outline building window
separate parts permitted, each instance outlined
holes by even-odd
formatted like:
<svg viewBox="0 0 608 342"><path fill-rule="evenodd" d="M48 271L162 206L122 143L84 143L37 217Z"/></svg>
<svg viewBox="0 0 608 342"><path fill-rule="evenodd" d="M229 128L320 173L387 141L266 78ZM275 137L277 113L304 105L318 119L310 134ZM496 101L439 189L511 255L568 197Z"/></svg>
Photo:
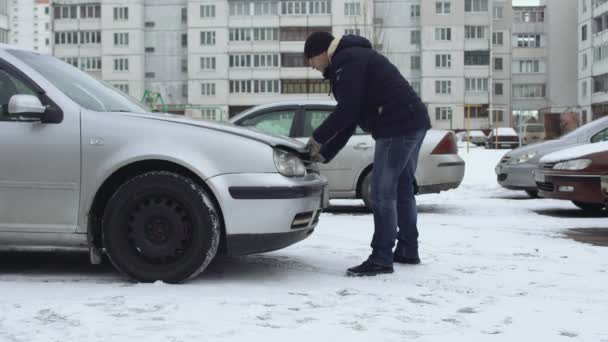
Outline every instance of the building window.
<svg viewBox="0 0 608 342"><path fill-rule="evenodd" d="M440 15L450 14L451 12L451 1L449 0L437 0L436 3L436 14L442 14Z"/></svg>
<svg viewBox="0 0 608 342"><path fill-rule="evenodd" d="M233 42L234 40L235 42L242 41L251 41L251 29L247 28L233 28L235 29L230 29L229 34L229 41Z"/></svg>
<svg viewBox="0 0 608 342"><path fill-rule="evenodd" d="M77 14L78 6L76 5L56 5L54 8L54 19L58 20L61 19L77 19ZM17 17L14 17L15 20L18 20ZM14 7L16 11L18 7Z"/></svg>
<svg viewBox="0 0 608 342"><path fill-rule="evenodd" d="M331 14L331 1L327 0L316 0L314 1L309 1L310 10L309 11L310 14L325 15Z"/></svg>
<svg viewBox="0 0 608 342"><path fill-rule="evenodd" d="M128 58L118 58L114 59L114 71L129 71L129 62Z"/></svg>
<svg viewBox="0 0 608 342"><path fill-rule="evenodd" d="M234 55L229 55L229 67L232 68L251 68L252 63L251 62L251 55L247 54L232 54Z"/></svg>
<svg viewBox="0 0 608 342"><path fill-rule="evenodd" d="M451 81L447 80L439 81L440 80L436 81L435 82L435 93L441 95L447 95L451 94Z"/></svg>
<svg viewBox="0 0 608 342"><path fill-rule="evenodd" d="M518 34L516 37L517 47L528 48L536 48L541 47L541 36L538 34Z"/></svg>
<svg viewBox="0 0 608 342"><path fill-rule="evenodd" d="M419 30L414 30L410 31L410 44L413 45L420 45L421 43L421 31Z"/></svg>
<svg viewBox="0 0 608 342"><path fill-rule="evenodd" d="M258 16L277 15L278 13L278 2L274 1L258 1L254 2L254 14ZM322 3L326 3L326 1L316 1L317 3L321 2ZM316 9L319 10L319 4L317 4ZM315 14L319 14L321 13L317 13Z"/></svg>
<svg viewBox="0 0 608 342"><path fill-rule="evenodd" d="M420 70L421 68L421 57L419 56L411 56L411 59L410 64L411 70Z"/></svg>
<svg viewBox="0 0 608 342"><path fill-rule="evenodd" d="M527 23L544 22L544 9L540 8L526 8L524 9L520 9L514 10L513 14L513 18L514 22L521 23Z"/></svg>
<svg viewBox="0 0 608 342"><path fill-rule="evenodd" d="M492 35L492 41L493 45L500 46L504 45L504 33L502 32L494 32Z"/></svg>
<svg viewBox="0 0 608 342"><path fill-rule="evenodd" d="M281 27L280 32L280 41L305 41L310 34L316 31L322 31L331 32L331 27ZM277 28L256 29L254 31L254 40L277 40L276 33L279 32Z"/></svg>
<svg viewBox="0 0 608 342"><path fill-rule="evenodd" d="M504 67L503 66L503 58L494 58L494 68L492 68L496 71L502 71Z"/></svg>
<svg viewBox="0 0 608 342"><path fill-rule="evenodd" d="M298 79L294 80L281 80L281 94L325 94L329 93L330 87L329 83L323 80L313 79Z"/></svg>
<svg viewBox="0 0 608 342"><path fill-rule="evenodd" d="M153 47L146 47L145 50L146 53L151 53L155 52L155 48Z"/></svg>
<svg viewBox="0 0 608 342"><path fill-rule="evenodd" d="M448 121L452 119L453 111L451 107L436 107L435 110L435 120L438 121Z"/></svg>
<svg viewBox="0 0 608 342"><path fill-rule="evenodd" d="M465 0L465 12L487 12L488 10L488 0Z"/></svg>
<svg viewBox="0 0 608 342"><path fill-rule="evenodd" d="M411 5L410 10L410 14L411 18L419 18L420 16L420 5Z"/></svg>
<svg viewBox="0 0 608 342"><path fill-rule="evenodd" d="M344 12L345 16L360 16L361 14L361 3L357 2L346 2L344 5Z"/></svg>
<svg viewBox="0 0 608 342"><path fill-rule="evenodd" d="M595 93L604 92L608 92L608 74L604 74L597 76L593 77L593 92Z"/></svg>
<svg viewBox="0 0 608 342"><path fill-rule="evenodd" d="M586 41L587 39L588 34L587 25L583 25L581 29L581 37L582 41Z"/></svg>
<svg viewBox="0 0 608 342"><path fill-rule="evenodd" d="M451 41L451 28L436 28L435 33L435 40L438 41Z"/></svg>
<svg viewBox="0 0 608 342"><path fill-rule="evenodd" d="M183 84L182 87L182 97L187 98L188 96L188 86L187 84Z"/></svg>
<svg viewBox="0 0 608 342"><path fill-rule="evenodd" d="M211 18L215 17L215 5L201 5L200 8L200 17L203 18Z"/></svg>
<svg viewBox="0 0 608 342"><path fill-rule="evenodd" d="M488 51L465 51L465 66L484 66L489 65L490 52Z"/></svg>
<svg viewBox="0 0 608 342"><path fill-rule="evenodd" d="M182 34L181 37L181 43L182 47L187 47L188 41L188 39L187 34Z"/></svg>
<svg viewBox="0 0 608 342"><path fill-rule="evenodd" d="M283 1L281 2L282 6L282 14L285 15L306 15L308 11L307 4L307 2L303 1Z"/></svg>
<svg viewBox="0 0 608 342"><path fill-rule="evenodd" d="M504 111L502 110L493 110L492 113L492 122L503 122L504 120Z"/></svg>
<svg viewBox="0 0 608 342"><path fill-rule="evenodd" d="M254 54L253 57L253 63L254 67L259 68L267 68L278 67L279 65L279 55L277 54Z"/></svg>
<svg viewBox="0 0 608 342"><path fill-rule="evenodd" d="M345 29L345 35L353 35L360 36L361 34L361 30L359 29Z"/></svg>
<svg viewBox="0 0 608 342"><path fill-rule="evenodd" d="M495 83L494 84L493 94L496 96L500 96L504 95L503 83L497 83L499 82Z"/></svg>
<svg viewBox="0 0 608 342"><path fill-rule="evenodd" d="M588 82L584 81L583 80L581 88L582 90L582 97L585 98L587 97L588 90L587 87L587 83Z"/></svg>
<svg viewBox="0 0 608 342"><path fill-rule="evenodd" d="M229 92L232 94L262 94L275 93L275 94L280 92L280 85L279 80L231 80L229 83Z"/></svg>
<svg viewBox="0 0 608 342"><path fill-rule="evenodd" d="M113 86L117 89L127 94L129 93L129 86L128 84L124 84L120 83L121 84L114 84Z"/></svg>
<svg viewBox="0 0 608 342"><path fill-rule="evenodd" d="M583 13L586 13L587 11L587 0L581 0L582 10Z"/></svg>
<svg viewBox="0 0 608 342"><path fill-rule="evenodd" d="M250 2L248 1L233 1L229 2L229 15L232 16L249 16L250 14Z"/></svg>
<svg viewBox="0 0 608 342"><path fill-rule="evenodd" d="M145 74L145 78L155 78L155 73L153 72L146 72Z"/></svg>
<svg viewBox="0 0 608 342"><path fill-rule="evenodd" d="M300 53L282 53L281 56L281 67L292 67L304 68L308 66L308 64L306 58ZM257 57L260 55L256 55L255 61L257 62Z"/></svg>
<svg viewBox="0 0 608 342"><path fill-rule="evenodd" d="M582 70L586 70L588 66L588 58L586 53L585 52L582 56Z"/></svg>
<svg viewBox="0 0 608 342"><path fill-rule="evenodd" d="M201 83L201 95L206 96L215 96L216 94L216 90L215 83Z"/></svg>
<svg viewBox="0 0 608 342"><path fill-rule="evenodd" d="M114 45L117 46L128 46L129 44L129 34L127 33L114 33Z"/></svg>
<svg viewBox="0 0 608 342"><path fill-rule="evenodd" d="M147 28L151 28L155 27L155 22L147 21L149 22L145 22L144 25Z"/></svg>
<svg viewBox="0 0 608 342"><path fill-rule="evenodd" d="M439 55L435 55L435 62L436 68L451 68L451 55L449 54L437 54Z"/></svg>
<svg viewBox="0 0 608 342"><path fill-rule="evenodd" d="M465 91L468 92L487 92L488 90L488 79L486 78L465 78Z"/></svg>
<svg viewBox="0 0 608 342"><path fill-rule="evenodd" d="M80 5L80 17L81 19L85 19L100 18L101 16L101 5Z"/></svg>
<svg viewBox="0 0 608 342"><path fill-rule="evenodd" d="M204 71L212 71L216 70L216 57L202 57L200 58L200 62L201 70Z"/></svg>
<svg viewBox="0 0 608 342"><path fill-rule="evenodd" d="M485 38L485 34L486 28L483 26L467 26L469 25L465 26L465 39L483 39Z"/></svg>
<svg viewBox="0 0 608 342"><path fill-rule="evenodd" d="M466 107L465 108L465 116L475 119L483 118L487 118L489 117L488 110L489 106L487 105L470 105Z"/></svg>
<svg viewBox="0 0 608 342"><path fill-rule="evenodd" d="M513 98L520 99L539 99L545 97L545 88L546 88L545 84L518 84L513 86Z"/></svg>
<svg viewBox="0 0 608 342"><path fill-rule="evenodd" d="M203 45L215 45L216 41L216 32L214 31L201 31L200 34L200 44Z"/></svg>
<svg viewBox="0 0 608 342"><path fill-rule="evenodd" d="M493 12L493 17L495 20L499 19L503 19L504 17L504 8L501 6L495 6Z"/></svg>
<svg viewBox="0 0 608 342"><path fill-rule="evenodd" d="M411 85L415 92L420 96L421 94L421 83L417 81L413 81L412 83L411 81Z"/></svg>
<svg viewBox="0 0 608 342"><path fill-rule="evenodd" d="M128 20L129 18L129 11L128 7L114 7L113 9L114 19L115 21L124 20Z"/></svg>
<svg viewBox="0 0 608 342"><path fill-rule="evenodd" d="M541 61L539 60L521 60L517 61L518 60L514 61L514 68L515 72L513 73L538 73L542 72L541 67Z"/></svg>

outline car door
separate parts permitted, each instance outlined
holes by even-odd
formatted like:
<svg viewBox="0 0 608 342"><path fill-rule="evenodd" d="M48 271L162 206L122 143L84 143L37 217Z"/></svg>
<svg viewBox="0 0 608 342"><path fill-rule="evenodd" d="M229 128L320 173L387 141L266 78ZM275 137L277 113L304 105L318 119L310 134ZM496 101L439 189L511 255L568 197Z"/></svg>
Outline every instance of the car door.
<svg viewBox="0 0 608 342"><path fill-rule="evenodd" d="M345 146L329 164L320 164L321 173L328 179L329 183L330 191L334 193L356 191L357 178L363 169L373 163L373 157L375 144L371 135L367 134L358 127L357 130ZM304 116L302 129L298 131L297 139L306 142L313 132L333 111L335 107L329 106L318 106L310 105L304 107Z"/></svg>
<svg viewBox="0 0 608 342"><path fill-rule="evenodd" d="M79 205L80 173L80 134L79 113L64 113L64 121L59 124L45 124L24 119L16 119L8 116L8 104L12 95L23 94L38 96L43 104L55 105L31 79L0 58L0 232L24 233L41 232L47 233L72 232L76 231Z"/></svg>

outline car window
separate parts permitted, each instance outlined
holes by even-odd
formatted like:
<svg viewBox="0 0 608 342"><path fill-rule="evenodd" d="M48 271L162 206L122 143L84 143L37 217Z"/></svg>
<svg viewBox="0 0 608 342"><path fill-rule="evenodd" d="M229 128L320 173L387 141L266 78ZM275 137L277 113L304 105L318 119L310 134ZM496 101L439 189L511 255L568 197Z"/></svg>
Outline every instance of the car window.
<svg viewBox="0 0 608 342"><path fill-rule="evenodd" d="M316 110L312 109L306 111L306 116L304 124L304 127L302 135L304 137L308 137L312 136L312 134L323 122L332 112L331 110ZM357 128L354 134L357 135L363 135L368 134L358 127Z"/></svg>
<svg viewBox="0 0 608 342"><path fill-rule="evenodd" d="M12 96L17 95L37 95L35 91L20 80L14 77L1 68L0 71L0 121L7 121L12 120L9 116L8 109L8 105L10 100Z"/></svg>
<svg viewBox="0 0 608 342"><path fill-rule="evenodd" d="M594 143L606 141L608 141L608 128L606 128L595 135L591 138L591 142Z"/></svg>
<svg viewBox="0 0 608 342"><path fill-rule="evenodd" d="M242 126L252 126L266 133L283 136L289 136L292 128L295 116L295 110L286 110L269 112L254 116L243 121Z"/></svg>

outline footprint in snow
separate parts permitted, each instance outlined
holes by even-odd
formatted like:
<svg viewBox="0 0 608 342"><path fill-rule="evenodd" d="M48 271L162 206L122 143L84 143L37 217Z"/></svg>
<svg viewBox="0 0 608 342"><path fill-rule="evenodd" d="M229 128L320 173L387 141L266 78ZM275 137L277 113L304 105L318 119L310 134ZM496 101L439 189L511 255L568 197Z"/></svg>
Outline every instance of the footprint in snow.
<svg viewBox="0 0 608 342"><path fill-rule="evenodd" d="M470 314L474 314L478 312L477 311L475 308L470 307L466 307L458 310L458 313Z"/></svg>
<svg viewBox="0 0 608 342"><path fill-rule="evenodd" d="M578 336L578 333L573 332L569 331L560 331L560 335L563 336L573 338Z"/></svg>

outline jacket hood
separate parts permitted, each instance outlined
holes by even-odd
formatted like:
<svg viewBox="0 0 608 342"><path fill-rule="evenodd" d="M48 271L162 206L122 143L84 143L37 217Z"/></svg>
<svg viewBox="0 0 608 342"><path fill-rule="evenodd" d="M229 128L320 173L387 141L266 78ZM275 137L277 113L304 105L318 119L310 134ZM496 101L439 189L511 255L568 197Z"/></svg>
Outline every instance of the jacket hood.
<svg viewBox="0 0 608 342"><path fill-rule="evenodd" d="M354 35L346 35L339 38L334 39L330 46L328 50L328 55L331 61L334 55L340 52L341 50L354 47L368 48L371 49L372 45L370 41L366 38Z"/></svg>
<svg viewBox="0 0 608 342"><path fill-rule="evenodd" d="M230 123L216 122L211 121L194 119L179 115L151 113L142 114L130 113L119 113L124 115L134 116L142 119L155 120L199 127L229 134L235 135L253 140L266 144L272 147L285 147L301 154L306 153L305 144L297 140L281 136L267 134L254 128L244 128Z"/></svg>

